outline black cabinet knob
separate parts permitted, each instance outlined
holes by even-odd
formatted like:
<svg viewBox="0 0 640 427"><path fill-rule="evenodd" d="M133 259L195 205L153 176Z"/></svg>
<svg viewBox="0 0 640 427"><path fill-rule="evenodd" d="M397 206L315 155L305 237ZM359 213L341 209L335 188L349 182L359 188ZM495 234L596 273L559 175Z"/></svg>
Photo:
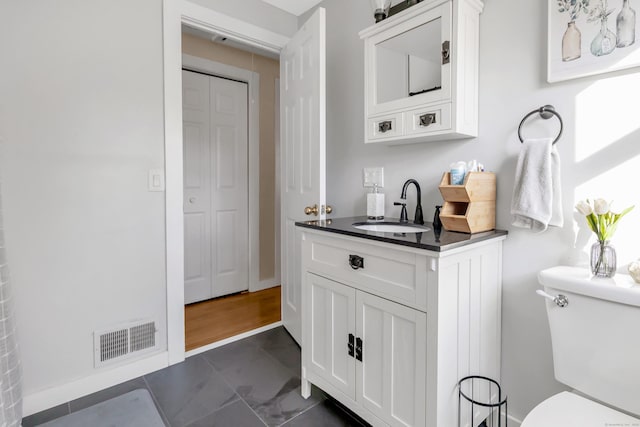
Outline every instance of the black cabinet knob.
<svg viewBox="0 0 640 427"><path fill-rule="evenodd" d="M355 355L356 360L362 362L363 354L363 342L361 338L357 336L356 340Z"/></svg>
<svg viewBox="0 0 640 427"><path fill-rule="evenodd" d="M349 255L349 264L353 270L364 268L364 261L363 257L356 255Z"/></svg>
<svg viewBox="0 0 640 427"><path fill-rule="evenodd" d="M350 333L348 336L348 354L350 357L354 357L355 337L354 335Z"/></svg>

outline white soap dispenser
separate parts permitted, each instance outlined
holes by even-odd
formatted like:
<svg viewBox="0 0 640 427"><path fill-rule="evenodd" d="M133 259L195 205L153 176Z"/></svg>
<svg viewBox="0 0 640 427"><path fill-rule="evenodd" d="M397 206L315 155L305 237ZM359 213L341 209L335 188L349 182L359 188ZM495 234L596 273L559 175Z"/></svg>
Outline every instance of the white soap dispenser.
<svg viewBox="0 0 640 427"><path fill-rule="evenodd" d="M373 192L367 194L367 215L368 219L375 220L384 220L384 194L379 192L379 188L377 184L374 183Z"/></svg>

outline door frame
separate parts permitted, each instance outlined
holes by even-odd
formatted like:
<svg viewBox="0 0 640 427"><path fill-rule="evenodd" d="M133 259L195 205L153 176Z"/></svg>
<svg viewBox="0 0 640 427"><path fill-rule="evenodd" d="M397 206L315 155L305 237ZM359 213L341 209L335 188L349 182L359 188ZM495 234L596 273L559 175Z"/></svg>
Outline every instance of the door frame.
<svg viewBox="0 0 640 427"><path fill-rule="evenodd" d="M165 214L167 325L167 343L168 365L182 362L185 358L184 309L184 251L182 119L182 60L181 27L183 23L189 26L209 32L214 32L278 54L290 38L198 5L186 0L163 0L163 46L165 150ZM258 260L250 257L250 263Z"/></svg>

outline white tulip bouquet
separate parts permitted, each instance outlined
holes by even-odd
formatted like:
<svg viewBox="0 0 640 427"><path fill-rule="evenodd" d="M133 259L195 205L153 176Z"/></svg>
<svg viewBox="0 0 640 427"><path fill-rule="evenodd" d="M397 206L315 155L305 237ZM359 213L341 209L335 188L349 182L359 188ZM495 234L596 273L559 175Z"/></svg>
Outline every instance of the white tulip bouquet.
<svg viewBox="0 0 640 427"><path fill-rule="evenodd" d="M614 277L616 266L616 261L615 250L607 243L616 231L618 221L625 215L632 210L634 206L629 207L619 213L612 212L610 208L610 203L603 199L594 199L593 204L588 200L578 202L576 206L576 210L585 216L590 229L597 235L598 242L592 246L591 257L591 268L594 275L604 277ZM605 255L608 251L609 255Z"/></svg>
<svg viewBox="0 0 640 427"><path fill-rule="evenodd" d="M589 200L577 202L576 208L581 214L585 215L588 224L590 228L596 235L599 241L603 242L608 240L612 237L616 230L618 221L625 215L632 210L634 206L628 207L620 213L613 213L610 209L610 203L600 198L593 201L593 207Z"/></svg>

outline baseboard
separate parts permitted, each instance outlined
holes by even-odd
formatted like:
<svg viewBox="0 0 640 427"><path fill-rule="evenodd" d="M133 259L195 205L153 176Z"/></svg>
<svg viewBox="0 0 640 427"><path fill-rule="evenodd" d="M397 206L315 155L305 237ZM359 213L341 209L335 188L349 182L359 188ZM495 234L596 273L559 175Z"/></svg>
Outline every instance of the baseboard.
<svg viewBox="0 0 640 427"><path fill-rule="evenodd" d="M512 416L508 415L507 418L508 418L508 422L510 427L520 427L522 423L522 421L517 419Z"/></svg>
<svg viewBox="0 0 640 427"><path fill-rule="evenodd" d="M23 416L27 416L79 398L138 377L148 374L168 366L168 351L161 353L108 370L104 370L89 376L27 395L23 396Z"/></svg>
<svg viewBox="0 0 640 427"><path fill-rule="evenodd" d="M282 321L279 321L247 332L245 332L225 339L217 342L188 351L185 354L185 358L193 356L222 346L257 334L277 327L282 326Z"/></svg>
<svg viewBox="0 0 640 427"><path fill-rule="evenodd" d="M260 291L266 289L281 285L279 279L278 281L275 277L268 279L259 281L254 287L250 287L249 291L252 292Z"/></svg>

